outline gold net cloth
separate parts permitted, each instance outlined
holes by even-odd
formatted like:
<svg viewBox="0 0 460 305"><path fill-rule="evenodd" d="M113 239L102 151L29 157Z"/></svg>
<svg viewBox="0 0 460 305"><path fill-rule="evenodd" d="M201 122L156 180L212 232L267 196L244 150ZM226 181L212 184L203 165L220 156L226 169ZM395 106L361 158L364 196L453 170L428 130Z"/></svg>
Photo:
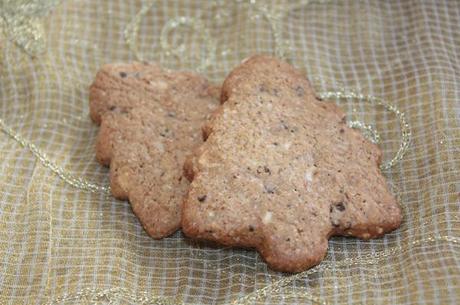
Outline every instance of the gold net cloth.
<svg viewBox="0 0 460 305"><path fill-rule="evenodd" d="M460 128L460 5L457 1L186 1L0 0L0 108L1 127L0 156L0 304L392 304L458 304L460 300L460 222L459 214ZM336 101L348 113L351 123L380 144L386 163L384 172L404 211L404 222L400 229L380 239L368 241L337 237L331 240L327 257L318 267L294 276L271 271L255 251L204 246L187 239L180 232L157 242L146 235L127 203L107 196L108 170L95 161L94 145L98 129L88 116L88 87L100 66L105 63L139 60L159 61L167 67L201 71L212 81L221 82L227 73L243 59L254 53L269 53L285 58L308 75L318 95Z"/></svg>

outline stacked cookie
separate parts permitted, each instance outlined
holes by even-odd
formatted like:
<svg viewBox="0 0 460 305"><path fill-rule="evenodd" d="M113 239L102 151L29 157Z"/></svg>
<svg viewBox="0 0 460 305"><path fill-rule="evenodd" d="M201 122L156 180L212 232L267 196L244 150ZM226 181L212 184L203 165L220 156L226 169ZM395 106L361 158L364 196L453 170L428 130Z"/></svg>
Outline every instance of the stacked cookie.
<svg viewBox="0 0 460 305"><path fill-rule="evenodd" d="M388 188L379 168L381 153L379 148L364 138L360 132L347 127L344 113L334 104L317 100L307 80L289 64L268 56L253 56L232 71L223 84L218 107L219 90L208 83L202 76L184 72L172 72L153 65L138 64L105 66L98 73L90 91L91 115L94 121L101 124L97 145L97 158L103 164L110 165L112 192L116 198L128 199L147 232L154 238L165 237L181 227L185 234L193 238L209 240L225 245L256 248L271 267L279 271L298 272L318 264L326 254L328 237L335 235L348 235L366 239L378 237L398 227L401 222L401 210ZM192 182L187 182L183 174Z"/></svg>
<svg viewBox="0 0 460 305"><path fill-rule="evenodd" d="M219 89L209 85L205 78L192 73L168 71L156 65L136 63L134 64L113 64L102 67L90 89L90 112L92 120L101 125L97 140L96 155L99 162L110 167L111 190L115 197L121 199L129 199L133 209L148 234L155 238L162 238L178 230L180 226L182 201L190 183L183 177L183 164L186 156L194 148L202 142L200 130L207 117L218 105Z"/></svg>

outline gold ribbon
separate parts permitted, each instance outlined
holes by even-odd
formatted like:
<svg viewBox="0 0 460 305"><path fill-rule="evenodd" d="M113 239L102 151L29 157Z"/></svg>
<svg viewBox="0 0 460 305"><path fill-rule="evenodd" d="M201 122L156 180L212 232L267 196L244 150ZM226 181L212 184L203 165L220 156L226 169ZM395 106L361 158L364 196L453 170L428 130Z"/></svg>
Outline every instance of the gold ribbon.
<svg viewBox="0 0 460 305"><path fill-rule="evenodd" d="M69 184L73 186L82 190L89 191L95 193L101 193L110 194L110 186L102 186L89 182L84 179L76 177L69 173L61 167L52 162L46 154L35 145L26 140L21 136L15 132L0 119L0 127L4 133L14 140L22 146L30 151L44 166L50 170L64 181Z"/></svg>
<svg viewBox="0 0 460 305"><path fill-rule="evenodd" d="M2 0L0 3L0 27L3 27L4 31L9 38L13 41L27 53L32 56L35 56L45 51L45 44L43 26L40 18L45 16L58 4L60 0L49 0L45 1L41 0Z"/></svg>

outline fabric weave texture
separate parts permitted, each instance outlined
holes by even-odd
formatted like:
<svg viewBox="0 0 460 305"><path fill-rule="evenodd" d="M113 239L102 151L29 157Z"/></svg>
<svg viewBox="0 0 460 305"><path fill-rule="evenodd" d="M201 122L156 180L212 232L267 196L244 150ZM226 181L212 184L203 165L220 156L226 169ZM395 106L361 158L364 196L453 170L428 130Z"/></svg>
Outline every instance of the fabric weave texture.
<svg viewBox="0 0 460 305"><path fill-rule="evenodd" d="M338 304L459 304L460 298L460 2L447 0L417 1L338 0L334 1L271 0L263 1L107 0L27 1L1 0L0 8L0 164L0 304L171 304ZM255 53L273 54L283 57L306 74L319 96L338 96L330 93L351 91L380 98L402 112L410 127L411 141L402 159L384 172L404 211L402 227L383 238L369 241L340 237L331 238L327 257L318 267L294 276L269 270L255 250L214 247L187 239L181 232L159 241L153 240L143 231L128 202L118 201L107 194L108 170L97 163L94 148L98 128L89 118L88 89L98 69L105 63L147 60L158 62L169 68L199 71L218 84L243 59ZM378 132L384 160L389 161L397 152L402 142L402 129L397 115L371 100L350 98L333 98L347 113L350 120L362 122Z"/></svg>

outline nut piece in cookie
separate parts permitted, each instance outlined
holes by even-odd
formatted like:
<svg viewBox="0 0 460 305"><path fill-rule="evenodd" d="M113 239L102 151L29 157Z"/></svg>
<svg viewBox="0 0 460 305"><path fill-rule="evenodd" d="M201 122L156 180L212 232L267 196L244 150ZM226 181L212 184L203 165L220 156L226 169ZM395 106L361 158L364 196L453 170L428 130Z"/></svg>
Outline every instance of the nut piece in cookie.
<svg viewBox="0 0 460 305"><path fill-rule="evenodd" d="M222 105L203 128L206 140L185 163L186 173L192 180L182 211L182 229L190 237L215 241L225 245L255 247L273 269L290 272L299 272L319 263L326 254L329 237L335 235L355 236L364 239L378 237L399 227L402 218L400 207L389 190L379 168L381 153L379 148L364 138L360 132L347 127L344 114L335 104L317 101L307 80L289 64L267 56L254 56L235 69L224 82L221 98Z"/></svg>
<svg viewBox="0 0 460 305"><path fill-rule="evenodd" d="M202 142L200 135L201 126L207 117L218 105L219 90L209 84L205 78L196 74L185 72L172 72L153 64L132 63L134 64L110 64L101 68L90 88L90 112L92 120L101 125L97 140L96 155L99 162L105 165L110 165L110 181L113 195L120 199L129 199L135 213L149 235L155 238L162 238L174 232L180 227L181 207L183 196L186 192L189 183L183 176L182 168L185 157L195 146Z"/></svg>

